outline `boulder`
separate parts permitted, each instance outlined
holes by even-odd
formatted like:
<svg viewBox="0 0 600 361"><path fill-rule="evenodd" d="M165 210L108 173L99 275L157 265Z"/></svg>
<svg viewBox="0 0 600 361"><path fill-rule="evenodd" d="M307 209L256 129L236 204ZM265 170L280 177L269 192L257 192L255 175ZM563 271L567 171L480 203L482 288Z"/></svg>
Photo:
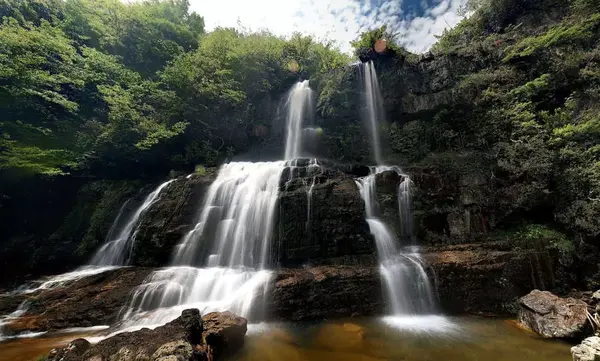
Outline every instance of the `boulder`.
<svg viewBox="0 0 600 361"><path fill-rule="evenodd" d="M87 340L83 339L76 339L68 344L67 346L62 348L54 349L50 352L45 361L74 361L82 359L85 352L90 348L91 344Z"/></svg>
<svg viewBox="0 0 600 361"><path fill-rule="evenodd" d="M189 309L183 311L180 317L168 323L153 330L145 328L138 331L121 333L102 341L95 345L91 345L86 340L78 339L63 348L52 350L46 360L53 361L103 360L126 361L212 361L238 350L243 344L247 328L247 320L228 312L214 312L201 317L198 309Z"/></svg>
<svg viewBox="0 0 600 361"><path fill-rule="evenodd" d="M589 337L583 340L581 344L578 345L571 348L572 358L573 356L573 361L596 361L600 360L600 337L596 336L592 336L594 337Z"/></svg>
<svg viewBox="0 0 600 361"><path fill-rule="evenodd" d="M204 329L202 335L209 361L215 360L222 356L234 353L242 347L244 343L244 337L247 331L247 320L232 313L227 312L213 312L203 316Z"/></svg>
<svg viewBox="0 0 600 361"><path fill-rule="evenodd" d="M519 300L520 309L518 315L519 321L526 327L547 338L574 338L580 336L586 329L588 325L587 316L587 304L583 301L572 298L562 298L547 291L534 290Z"/></svg>

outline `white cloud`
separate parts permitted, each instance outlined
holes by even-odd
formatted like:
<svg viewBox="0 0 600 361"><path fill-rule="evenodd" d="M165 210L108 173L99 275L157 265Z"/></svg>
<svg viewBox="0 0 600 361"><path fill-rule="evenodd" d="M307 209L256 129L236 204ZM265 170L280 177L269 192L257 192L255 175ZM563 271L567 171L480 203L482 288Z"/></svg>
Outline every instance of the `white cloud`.
<svg viewBox="0 0 600 361"><path fill-rule="evenodd" d="M350 52L351 48L349 42L356 39L360 33L383 25L400 34L398 40L412 52L424 52L436 41L435 35L441 34L445 28L456 25L461 19L456 13L463 0L437 0L436 6L426 10L422 17L413 17L401 13L402 0L329 0L252 0L190 0L191 9L204 17L208 31L220 26L225 27L236 27L240 24L252 30L267 29L278 35L288 36L296 31L315 36L320 39L335 40L343 51Z"/></svg>

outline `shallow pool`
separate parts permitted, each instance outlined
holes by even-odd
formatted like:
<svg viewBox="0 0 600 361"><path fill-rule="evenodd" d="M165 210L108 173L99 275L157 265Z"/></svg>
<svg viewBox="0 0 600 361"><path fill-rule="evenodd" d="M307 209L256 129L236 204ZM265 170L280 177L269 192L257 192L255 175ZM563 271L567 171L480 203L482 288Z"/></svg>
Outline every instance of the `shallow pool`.
<svg viewBox="0 0 600 361"><path fill-rule="evenodd" d="M436 361L469 361L473 360L492 361L537 361L571 360L570 345L565 342L546 340L518 327L514 321L474 317L449 318L436 316L415 317L354 319L314 323L275 323L250 325L244 348L237 354L231 357L229 361L355 361L385 360ZM77 337L88 337L92 340L97 338L98 332L80 332L67 334L46 334L36 338L22 338L0 342L0 361L32 361L49 352L52 348L64 345Z"/></svg>

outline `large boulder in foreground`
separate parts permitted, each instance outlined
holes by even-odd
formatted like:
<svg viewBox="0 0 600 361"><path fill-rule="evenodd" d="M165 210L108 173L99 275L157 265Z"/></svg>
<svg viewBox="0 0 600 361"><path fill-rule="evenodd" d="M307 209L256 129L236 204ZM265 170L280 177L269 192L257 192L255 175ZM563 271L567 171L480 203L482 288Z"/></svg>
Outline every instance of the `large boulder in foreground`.
<svg viewBox="0 0 600 361"><path fill-rule="evenodd" d="M546 338L575 338L582 335L588 325L587 316L587 304L583 301L572 298L562 298L547 291L534 290L519 300L520 309L518 315L519 321L525 326Z"/></svg>
<svg viewBox="0 0 600 361"><path fill-rule="evenodd" d="M225 312L213 312L203 316L204 329L202 333L202 337L204 341L207 355L210 361L239 350L244 345L244 337L247 331L247 319L239 317L230 312Z"/></svg>
<svg viewBox="0 0 600 361"><path fill-rule="evenodd" d="M153 330L145 328L138 331L121 333L93 345L83 339L77 339L65 347L52 350L46 360L51 361L115 360L124 361L142 360L163 361L211 361L216 360L223 355L232 353L241 348L247 328L247 323L246 319L236 316L229 312L207 314L203 319L198 309L189 309L183 311L180 317L168 323Z"/></svg>
<svg viewBox="0 0 600 361"><path fill-rule="evenodd" d="M589 337L582 341L582 343L578 345L571 348L572 358L573 356L573 361L595 361L600 360L600 337L596 336L592 336L594 337Z"/></svg>

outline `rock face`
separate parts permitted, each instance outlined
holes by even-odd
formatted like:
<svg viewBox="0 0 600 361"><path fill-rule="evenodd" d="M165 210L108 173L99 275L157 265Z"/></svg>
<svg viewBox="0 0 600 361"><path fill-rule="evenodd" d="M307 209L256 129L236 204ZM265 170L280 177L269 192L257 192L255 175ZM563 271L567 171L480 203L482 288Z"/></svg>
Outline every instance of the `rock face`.
<svg viewBox="0 0 600 361"><path fill-rule="evenodd" d="M588 324L586 315L587 309L587 304L583 301L572 298L561 298L547 291L534 290L519 300L520 309L519 312L519 321L525 326L531 329L544 337L551 338L574 338L582 334L585 330Z"/></svg>
<svg viewBox="0 0 600 361"><path fill-rule="evenodd" d="M271 297L268 301L266 309L274 313L270 317L282 320L296 320L321 319L332 317L364 316L381 314L384 309L380 277L376 266L321 266L318 267L284 270L279 270L273 278L272 291Z"/></svg>
<svg viewBox="0 0 600 361"><path fill-rule="evenodd" d="M278 225L275 230L273 245L274 262L281 266L293 266L306 263L327 264L336 263L335 259L342 258L346 260L362 255L375 254L375 245L365 218L364 204L353 176L325 166L313 166L300 162L297 166L289 167L283 172L280 189L278 216ZM350 166L347 170L353 170Z"/></svg>
<svg viewBox="0 0 600 361"><path fill-rule="evenodd" d="M183 311L180 317L164 325L152 330L146 328L138 331L121 333L100 342L92 346L86 340L80 339L73 341L66 347L52 350L46 360L51 361L109 360L127 361L131 360L174 361L213 361L227 354L234 353L242 346L247 327L247 321L228 312L220 313L212 313L202 317L197 309L189 309Z"/></svg>
<svg viewBox="0 0 600 361"><path fill-rule="evenodd" d="M127 302L131 290L142 283L151 270L144 268L120 268L84 278L62 288L46 290L27 296L27 300L30 306L25 314L11 323L5 326L5 332L16 333L27 331L42 331L60 329L72 327L85 327L110 324L115 321L122 306Z"/></svg>
<svg viewBox="0 0 600 361"><path fill-rule="evenodd" d="M427 247L421 248L422 256L434 271L436 285L441 305L444 311L452 313L501 314L513 314L516 310L515 300L535 287L547 275L539 272L532 266L531 259L538 256L535 252L514 251L509 243L502 242L485 243Z"/></svg>
<svg viewBox="0 0 600 361"><path fill-rule="evenodd" d="M450 313L497 314L512 314L515 310L514 301L534 287L536 279L544 276L535 274L527 254L510 250L510 245L503 243L486 243L424 248L422 255L435 277L435 284L438 290L440 307L442 311ZM277 270L272 279L270 298L267 302L266 309L272 312L269 316L279 320L296 320L319 319L331 317L365 316L382 314L386 308L382 291L380 274L376 259L363 257L355 265L341 265L319 266Z"/></svg>
<svg viewBox="0 0 600 361"><path fill-rule="evenodd" d="M585 339L578 345L571 348L571 352L573 357L573 361L595 361L600 360L600 337L596 336L592 336Z"/></svg>
<svg viewBox="0 0 600 361"><path fill-rule="evenodd" d="M202 202L204 194L214 179L214 171L210 170L206 175L193 175L179 178L172 182L153 206L149 208L142 218L138 228L132 261L134 265L149 266L163 266L167 264L172 250L180 240L194 225L195 217Z"/></svg>
<svg viewBox="0 0 600 361"><path fill-rule="evenodd" d="M509 245L501 243L486 243L423 248L422 256L429 265L428 273L434 274L441 311L448 313L509 314L516 312L515 300L535 287L537 277L528 256L521 251L512 251ZM377 259L370 254L338 261L353 262L345 265L320 265L297 268L284 268L275 270L264 299L256 299L255 306L263 308L252 313L268 319L287 321L314 320L337 317L382 315L386 309ZM78 281L61 289L46 291L30 296L31 307L26 314L7 326L12 332L37 331L64 328L111 324L116 318L122 305L127 303L130 292L143 281L151 269L133 267L114 270ZM14 311L19 300L6 300L6 314ZM205 323L205 331L212 322L212 316Z"/></svg>

